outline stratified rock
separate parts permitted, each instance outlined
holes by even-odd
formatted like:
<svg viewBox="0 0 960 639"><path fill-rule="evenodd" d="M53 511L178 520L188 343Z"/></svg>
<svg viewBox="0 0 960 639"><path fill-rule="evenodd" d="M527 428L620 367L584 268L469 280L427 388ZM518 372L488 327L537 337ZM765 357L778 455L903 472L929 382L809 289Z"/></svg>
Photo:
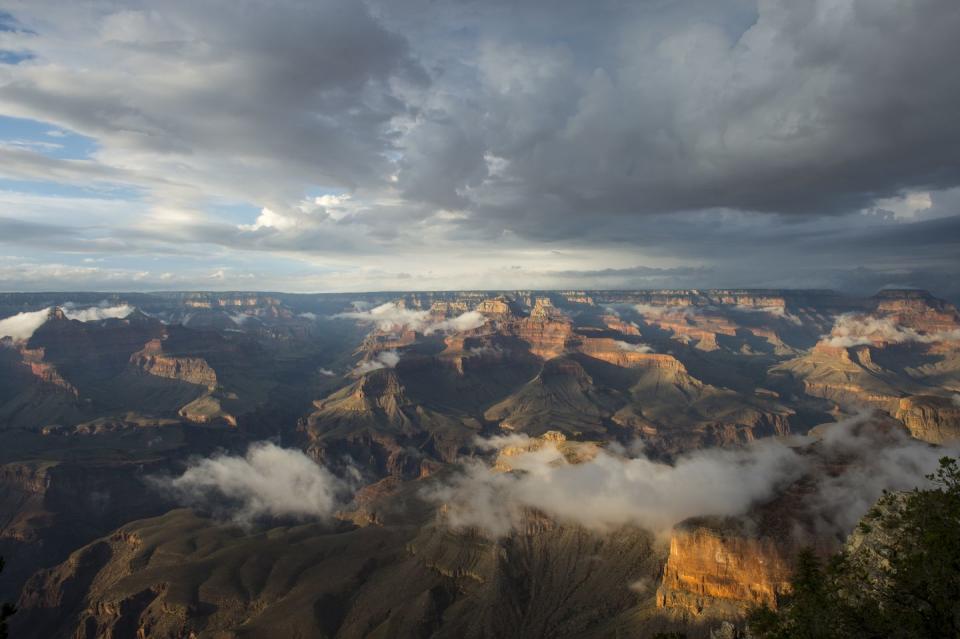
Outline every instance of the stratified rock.
<svg viewBox="0 0 960 639"><path fill-rule="evenodd" d="M518 321L509 326L508 331L529 345L530 352L544 359L550 359L558 356L565 352L568 342L573 335L573 323L560 311L554 307L548 298L538 298L534 307L531 312L529 317Z"/></svg>
<svg viewBox="0 0 960 639"><path fill-rule="evenodd" d="M901 399L894 417L904 423L915 438L934 444L944 444L957 442L960 438L960 404L953 399L939 396L921 395Z"/></svg>
<svg viewBox="0 0 960 639"><path fill-rule="evenodd" d="M687 524L674 530L670 542L670 549L661 584L657 591L657 606L693 618L739 618L752 606L766 604L775 607L780 596L789 591L791 571L788 551L782 542L768 537L754 537L737 526Z"/></svg>
<svg viewBox="0 0 960 639"><path fill-rule="evenodd" d="M163 350L163 341L159 339L153 339L146 344L142 350L132 355L130 359L131 365L137 370L143 373L169 379L173 379L204 386L213 389L217 386L217 375L204 358L194 357L176 357L165 354Z"/></svg>
<svg viewBox="0 0 960 639"><path fill-rule="evenodd" d="M218 397L208 393L194 400L180 409L177 414L189 421L200 424L214 424L221 423L233 427L237 427L237 420L235 416L224 410Z"/></svg>

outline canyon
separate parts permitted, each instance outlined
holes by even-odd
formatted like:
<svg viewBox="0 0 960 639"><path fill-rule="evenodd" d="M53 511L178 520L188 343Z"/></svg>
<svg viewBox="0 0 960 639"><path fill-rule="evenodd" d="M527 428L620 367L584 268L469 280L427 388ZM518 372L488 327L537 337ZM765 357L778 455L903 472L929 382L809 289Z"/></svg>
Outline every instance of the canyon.
<svg viewBox="0 0 960 639"><path fill-rule="evenodd" d="M30 337L0 336L0 556L6 557L0 599L19 602L11 627L21 637L329 636L334 637L638 636L674 631L705 637L722 622L740 624L748 608L760 604L775 606L787 591L798 548L810 544L825 556L841 547L852 530L818 520L816 492L857 462L855 453L830 448L841 425L857 419L878 439L951 451L960 441L960 311L927 292L887 290L863 299L826 291L724 290L631 291L473 291L291 295L279 293L1 294L0 317L51 309ZM807 469L730 515L695 513L663 532L634 523L605 528L528 504L517 510L508 531L458 526L448 494L454 482L485 477L501 488L532 474L528 460L560 455L542 469L644 461L676 469L703 454L731 454L774 442L788 447ZM241 459L251 444L267 441L304 456L336 478L339 501L330 513L305 518L280 513L237 523L229 518L231 499L185 504L168 486L201 459ZM62 312L81 305L132 307L127 316L81 321Z"/></svg>

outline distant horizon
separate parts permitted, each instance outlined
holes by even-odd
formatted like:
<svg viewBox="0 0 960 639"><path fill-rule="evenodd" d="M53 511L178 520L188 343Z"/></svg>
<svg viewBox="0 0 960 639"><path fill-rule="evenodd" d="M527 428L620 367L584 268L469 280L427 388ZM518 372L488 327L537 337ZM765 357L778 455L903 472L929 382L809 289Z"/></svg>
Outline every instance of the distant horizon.
<svg viewBox="0 0 960 639"><path fill-rule="evenodd" d="M325 291L301 291L258 289L199 289L115 290L102 289L96 290L46 290L0 291L0 295L159 295L186 294L235 295L241 294L310 296L315 295L369 295L415 293L514 293L527 292L531 293L596 292L731 292L776 293L802 292L807 293L832 293L856 297L877 295L885 291L910 292L920 292L944 298L933 289L921 287L888 287L877 289L872 292L861 292L831 288L723 286L717 287L693 287L633 287L599 288L567 287L540 288L522 287L490 288L400 289Z"/></svg>

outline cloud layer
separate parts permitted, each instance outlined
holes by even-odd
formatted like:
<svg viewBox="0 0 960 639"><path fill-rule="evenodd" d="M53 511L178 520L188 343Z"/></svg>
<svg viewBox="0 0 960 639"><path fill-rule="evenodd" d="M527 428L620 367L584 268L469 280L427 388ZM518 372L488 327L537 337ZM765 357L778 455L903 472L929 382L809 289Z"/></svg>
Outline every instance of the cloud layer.
<svg viewBox="0 0 960 639"><path fill-rule="evenodd" d="M394 350L379 352L373 359L361 361L353 370L353 374L358 376L366 374L373 371L385 368L394 368L399 362L401 358L400 354Z"/></svg>
<svg viewBox="0 0 960 639"><path fill-rule="evenodd" d="M179 501L188 505L214 511L218 514L228 516L238 523L249 525L264 517L288 517L298 519L329 519L340 503L340 499L348 488L347 484L298 450L285 449L268 442L251 444L245 456L218 456L194 462L180 477L158 481L159 488L170 490Z"/></svg>
<svg viewBox="0 0 960 639"><path fill-rule="evenodd" d="M954 117L960 98L960 80L939 63L959 56L960 10L952 0L857 2L853 0L730 0L665 3L483 2L465 8L456 0L228 2L172 0L156 7L127 1L20 0L9 3L0 48L17 62L0 64L0 115L11 132L0 140L0 240L17 251L11 264L0 262L0 287L126 288L246 288L355 289L677 286L838 286L851 289L910 284L957 291L960 173L955 159L960 140Z"/></svg>
<svg viewBox="0 0 960 639"><path fill-rule="evenodd" d="M31 337L36 330L46 322L49 313L49 309L42 309L42 310L30 312L22 312L10 317L0 320L0 338L5 337L10 337L16 341L27 340Z"/></svg>
<svg viewBox="0 0 960 639"><path fill-rule="evenodd" d="M619 349L630 352L643 353L650 353L654 351L649 345L643 344L635 344L619 340L615 342Z"/></svg>
<svg viewBox="0 0 960 639"><path fill-rule="evenodd" d="M135 310L133 306L126 304L114 306L97 306L85 308L79 308L72 304L68 304L63 307L64 314L68 319L77 320L83 322L98 321L106 319L122 319L127 317Z"/></svg>
<svg viewBox="0 0 960 639"><path fill-rule="evenodd" d="M770 499L790 483L807 474L817 478L816 491L805 500L815 526L823 533L846 535L885 489L906 489L923 483L925 474L932 472L944 451L919 442L904 433L873 425L870 416L866 414L828 426L822 440L814 446L816 455L806 454L799 447L811 442L763 439L741 449L714 449L698 451L678 459L674 465L602 450L593 460L570 464L554 443L508 458L514 473L493 472L482 461L465 461L462 473L433 491L429 497L448 506L448 522L455 527L475 527L494 535L504 535L520 522L523 509L533 508L564 521L602 530L627 524L636 525L662 534L684 519L700 515L740 516L755 504ZM527 444L523 436L483 443L481 447L497 449ZM843 462L840 472L829 476L817 464Z"/></svg>
<svg viewBox="0 0 960 639"><path fill-rule="evenodd" d="M486 320L482 314L476 311L469 311L451 319L437 320L432 317L429 311L424 311L404 308L393 302L388 302L369 310L361 310L339 313L334 317L374 323L379 330L386 331L414 330L428 335L437 332L460 332L478 328L484 324Z"/></svg>
<svg viewBox="0 0 960 639"><path fill-rule="evenodd" d="M10 317L0 320L0 337L10 337L16 341L27 340L47 321L51 309L49 307L41 310L29 312L22 312ZM103 305L81 308L71 304L65 304L62 309L67 319L84 322L97 321L108 319L121 319L126 317L135 310L132 306L125 304L114 306L107 306Z"/></svg>
<svg viewBox="0 0 960 639"><path fill-rule="evenodd" d="M900 325L893 318L877 317L853 313L841 314L836 320L830 335L826 340L829 345L837 347L851 347L861 345L869 345L875 342L898 343L914 342L923 343L930 343L946 341L960 341L960 329L947 331L936 331L923 334L912 328Z"/></svg>

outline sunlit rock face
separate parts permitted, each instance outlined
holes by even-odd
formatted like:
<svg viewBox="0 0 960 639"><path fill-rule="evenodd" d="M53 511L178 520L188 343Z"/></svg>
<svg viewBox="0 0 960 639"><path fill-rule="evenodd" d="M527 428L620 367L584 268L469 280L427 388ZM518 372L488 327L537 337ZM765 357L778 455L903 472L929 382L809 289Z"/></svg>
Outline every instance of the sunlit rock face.
<svg viewBox="0 0 960 639"><path fill-rule="evenodd" d="M543 359L549 359L560 355L565 352L568 342L573 336L573 322L551 304L548 298L539 298L531 311L530 316L515 323L507 330L520 339L529 344L530 352Z"/></svg>
<svg viewBox="0 0 960 639"><path fill-rule="evenodd" d="M874 313L891 318L901 325L929 333L948 331L960 328L960 313L955 306L937 298L925 291L913 290L887 290L874 295L875 304Z"/></svg>
<svg viewBox="0 0 960 639"><path fill-rule="evenodd" d="M669 554L657 594L657 607L693 617L739 617L751 606L763 604L775 606L779 597L788 591L791 572L788 550L772 538L757 538L746 535L741 531L702 526L691 526L676 529L671 536Z"/></svg>
<svg viewBox="0 0 960 639"><path fill-rule="evenodd" d="M933 396L915 396L900 400L895 415L896 419L902 421L913 437L934 444L946 444L960 442L960 403L955 399Z"/></svg>
<svg viewBox="0 0 960 639"><path fill-rule="evenodd" d="M147 343L142 350L132 355L130 361L134 368L143 373L169 379L173 379L204 386L213 389L217 384L217 377L215 372L203 358L195 357L176 357L165 354L163 350L163 342L159 339L154 339Z"/></svg>

